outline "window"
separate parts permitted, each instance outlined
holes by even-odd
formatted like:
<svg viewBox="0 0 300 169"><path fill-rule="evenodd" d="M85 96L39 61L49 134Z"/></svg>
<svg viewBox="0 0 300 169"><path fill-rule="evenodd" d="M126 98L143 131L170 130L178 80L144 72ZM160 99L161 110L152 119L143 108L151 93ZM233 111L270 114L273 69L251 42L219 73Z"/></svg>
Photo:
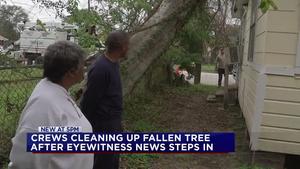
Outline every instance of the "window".
<svg viewBox="0 0 300 169"><path fill-rule="evenodd" d="M258 5L260 0L252 0L251 10L250 27L249 45L248 52L248 61L253 61L254 52L255 38L255 31L256 25L257 13Z"/></svg>

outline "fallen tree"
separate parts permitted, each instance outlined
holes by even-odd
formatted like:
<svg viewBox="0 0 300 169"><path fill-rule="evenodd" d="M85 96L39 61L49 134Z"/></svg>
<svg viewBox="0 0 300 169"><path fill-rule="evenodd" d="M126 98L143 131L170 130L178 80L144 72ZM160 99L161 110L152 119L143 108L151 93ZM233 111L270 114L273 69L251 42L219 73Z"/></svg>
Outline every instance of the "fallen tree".
<svg viewBox="0 0 300 169"><path fill-rule="evenodd" d="M124 96L130 93L138 81L143 75L154 60L163 54L165 50L169 47L177 32L181 30L190 17L193 11L200 9L205 5L207 0L160 0L152 3L153 7L151 11L141 10L147 13L146 18L142 20L141 26L133 26L136 21L143 13L136 11L134 4L130 9L134 11L129 11L127 12L135 14L132 20L128 18L130 22L125 24L125 27L122 23L120 28L129 31L131 35L130 44L130 48L128 54L128 59L122 61L121 66L123 89ZM114 6L108 4L115 1L111 0L103 1L97 0L102 8L100 13L90 12L91 10L86 13L80 13L78 14L86 14L92 18L102 21L100 25L107 24L111 30L114 24L118 24L119 20L110 20L114 15L109 13L117 9L111 8ZM58 16L62 15L65 8L69 13L74 14L80 10L77 8L78 0L69 0L64 4L59 1L41 0L41 3L47 8L51 7L57 10ZM109 9L106 9L102 2L106 2ZM83 20L78 20L74 19L82 24ZM127 15L121 12L120 15ZM99 24L98 21L92 24ZM88 25L93 23L85 23ZM98 17L93 16L93 13ZM130 26L133 28L126 28Z"/></svg>
<svg viewBox="0 0 300 169"><path fill-rule="evenodd" d="M128 54L128 58L121 63L122 80L123 86L123 91L124 95L128 94L134 89L135 85L138 81L143 75L154 60L163 54L163 53L170 45L177 32L181 30L184 25L193 11L195 10L197 6L206 4L204 0L163 0L160 5L156 10L154 14L139 28L132 34L130 41L130 48Z"/></svg>

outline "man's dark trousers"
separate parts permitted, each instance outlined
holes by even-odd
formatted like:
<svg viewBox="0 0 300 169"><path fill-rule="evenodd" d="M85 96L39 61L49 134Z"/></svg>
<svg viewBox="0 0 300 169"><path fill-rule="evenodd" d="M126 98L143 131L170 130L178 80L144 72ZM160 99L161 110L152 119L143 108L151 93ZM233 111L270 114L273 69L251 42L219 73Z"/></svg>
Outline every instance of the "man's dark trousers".
<svg viewBox="0 0 300 169"><path fill-rule="evenodd" d="M93 169L119 169L119 154L94 154L94 165ZM105 133L122 132L121 121L122 120L111 120L109 121L100 121L95 124L94 128L94 132Z"/></svg>
<svg viewBox="0 0 300 169"><path fill-rule="evenodd" d="M218 69L218 87L221 87L223 75L225 74L225 69L219 68Z"/></svg>

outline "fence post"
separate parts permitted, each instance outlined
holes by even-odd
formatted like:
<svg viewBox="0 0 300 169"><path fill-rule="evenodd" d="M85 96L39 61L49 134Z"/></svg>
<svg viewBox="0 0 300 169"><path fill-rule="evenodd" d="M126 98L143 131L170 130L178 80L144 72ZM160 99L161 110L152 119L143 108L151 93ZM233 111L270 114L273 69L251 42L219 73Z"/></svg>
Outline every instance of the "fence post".
<svg viewBox="0 0 300 169"><path fill-rule="evenodd" d="M225 73L224 77L225 75L224 84L224 109L227 109L228 107L228 98L229 100L228 93L228 88L229 84L228 86L229 80L229 64L226 63L225 66Z"/></svg>
<svg viewBox="0 0 300 169"><path fill-rule="evenodd" d="M194 80L194 84L200 84L201 78L201 63L200 62L196 62L195 65L195 71Z"/></svg>

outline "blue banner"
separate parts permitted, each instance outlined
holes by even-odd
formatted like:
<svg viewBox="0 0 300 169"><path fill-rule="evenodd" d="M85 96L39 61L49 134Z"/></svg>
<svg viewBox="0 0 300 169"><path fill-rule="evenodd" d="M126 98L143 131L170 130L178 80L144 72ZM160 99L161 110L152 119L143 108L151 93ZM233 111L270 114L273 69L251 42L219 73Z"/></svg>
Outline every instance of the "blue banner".
<svg viewBox="0 0 300 169"><path fill-rule="evenodd" d="M226 133L27 133L27 151L37 153L227 153L235 151L235 135L231 131Z"/></svg>

